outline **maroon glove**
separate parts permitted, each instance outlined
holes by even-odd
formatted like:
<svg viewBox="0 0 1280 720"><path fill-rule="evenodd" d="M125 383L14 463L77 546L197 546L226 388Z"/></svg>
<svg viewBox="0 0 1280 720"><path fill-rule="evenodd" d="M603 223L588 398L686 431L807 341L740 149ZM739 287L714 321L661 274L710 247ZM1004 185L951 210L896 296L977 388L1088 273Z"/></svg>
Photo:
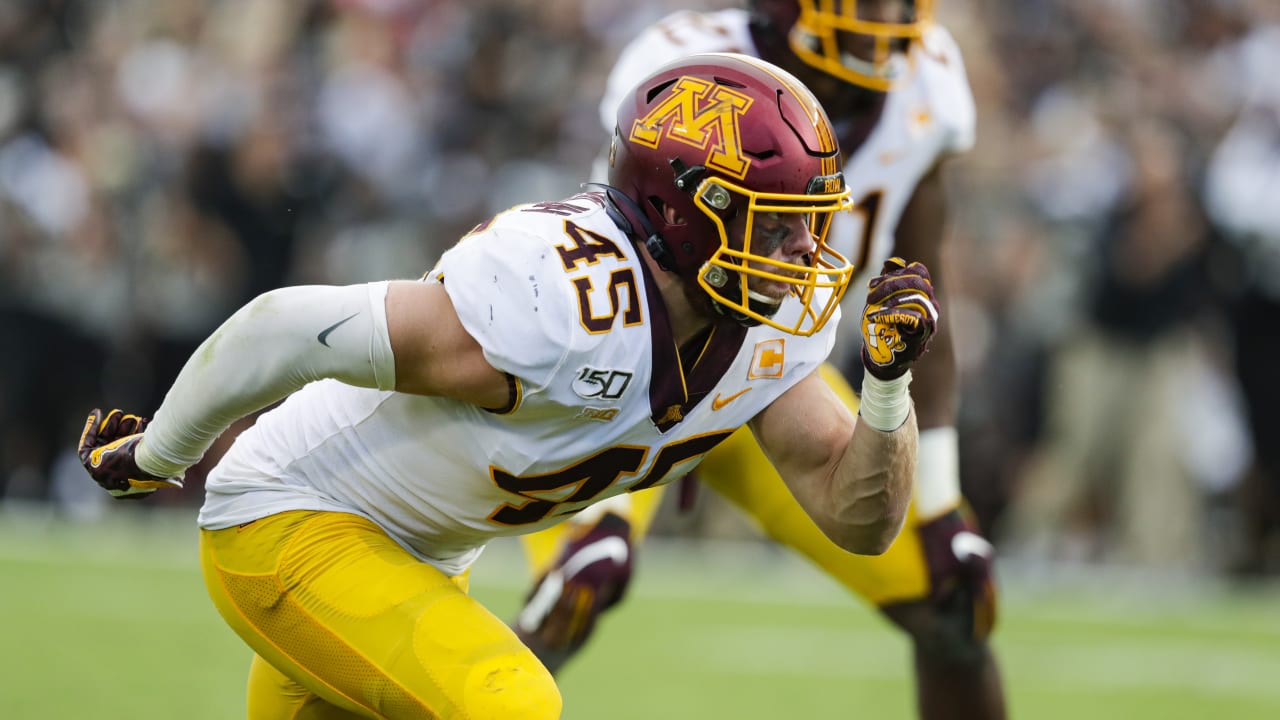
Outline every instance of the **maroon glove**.
<svg viewBox="0 0 1280 720"><path fill-rule="evenodd" d="M938 322L938 306L928 269L920 262L906 263L902 258L894 257L886 261L880 275L870 281L862 319L863 348L862 353L864 365L868 372L882 380L892 380L902 376L926 350Z"/></svg>
<svg viewBox="0 0 1280 720"><path fill-rule="evenodd" d="M930 603L955 611L946 615L958 617L966 624L965 632L975 639L984 640L994 628L997 615L997 599L993 576L994 547L980 533L977 527L958 508L918 527L922 543L930 580Z"/></svg>
<svg viewBox="0 0 1280 720"><path fill-rule="evenodd" d="M124 499L143 498L161 487L182 487L182 478L161 478L139 469L133 456L149 419L125 413L117 408L104 415L101 410L95 408L88 416L78 447L78 455L83 465L96 482L114 497Z"/></svg>
<svg viewBox="0 0 1280 720"><path fill-rule="evenodd" d="M622 599L632 574L632 548L630 540L630 523L613 513L607 513L584 534L568 544L552 568L536 583L514 625L517 635L539 658L553 674L583 646L593 630L598 617Z"/></svg>

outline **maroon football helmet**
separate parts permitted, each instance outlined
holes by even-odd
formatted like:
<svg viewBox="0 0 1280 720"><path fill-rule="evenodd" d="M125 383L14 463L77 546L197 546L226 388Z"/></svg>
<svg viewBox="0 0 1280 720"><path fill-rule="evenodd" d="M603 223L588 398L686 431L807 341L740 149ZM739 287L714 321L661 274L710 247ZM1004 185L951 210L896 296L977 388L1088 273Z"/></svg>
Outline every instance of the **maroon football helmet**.
<svg viewBox="0 0 1280 720"><path fill-rule="evenodd" d="M840 170L840 152L830 122L812 94L790 74L762 60L743 55L714 53L688 56L660 68L638 84L620 106L610 154L609 184L626 197L615 203L655 260L665 269L703 288L719 311L747 325L763 323L800 336L816 333L832 315L853 273L849 263L825 244L833 213L850 208L849 193ZM767 258L771 248L762 229L753 245L753 228L800 214L817 248L799 263ZM748 287L753 278L790 285L788 296L780 300L762 295ZM780 321L773 318L791 297L802 303L799 314Z"/></svg>

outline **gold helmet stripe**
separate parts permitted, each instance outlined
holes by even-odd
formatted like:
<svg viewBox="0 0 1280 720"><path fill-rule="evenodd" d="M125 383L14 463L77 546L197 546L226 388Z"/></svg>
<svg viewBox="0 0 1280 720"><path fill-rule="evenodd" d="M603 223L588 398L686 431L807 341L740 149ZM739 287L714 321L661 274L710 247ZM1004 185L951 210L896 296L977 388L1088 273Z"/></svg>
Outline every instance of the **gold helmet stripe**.
<svg viewBox="0 0 1280 720"><path fill-rule="evenodd" d="M824 174L830 175L838 172L839 148L838 141L824 111L814 98L813 102L806 102L804 98L813 98L812 93L793 75L751 56L736 56L745 61L751 63L776 80L804 107L810 123L817 133L820 145L818 151L829 156L821 158L821 166Z"/></svg>

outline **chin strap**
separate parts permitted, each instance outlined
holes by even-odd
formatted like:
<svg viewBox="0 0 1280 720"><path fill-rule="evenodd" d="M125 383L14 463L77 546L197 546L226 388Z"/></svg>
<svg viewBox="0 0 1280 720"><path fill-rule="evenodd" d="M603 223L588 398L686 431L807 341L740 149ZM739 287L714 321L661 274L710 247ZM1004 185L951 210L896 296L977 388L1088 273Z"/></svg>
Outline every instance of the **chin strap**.
<svg viewBox="0 0 1280 720"><path fill-rule="evenodd" d="M606 196L606 212L618 227L635 241L641 242L650 256L664 271L675 272L670 249L665 240L652 226L639 204L620 189L603 183L582 183L581 188L596 188L604 191ZM760 321L723 305L712 297L708 296L712 307L716 313L746 327L759 326ZM746 300L749 308L760 315L771 317L781 305L757 300L748 296ZM690 179L690 172L706 170L700 166L690 169L683 168L683 164L675 168L685 180ZM636 225L640 225L640 232L636 231Z"/></svg>
<svg viewBox="0 0 1280 720"><path fill-rule="evenodd" d="M582 183L581 188L597 188L603 190L606 196L606 212L619 228L634 240L638 240L658 265L665 271L674 272L674 264L671 257L671 253L665 241L648 220L643 210L637 202L618 188L601 183ZM620 205L624 206L631 211L635 225L630 218ZM634 227L637 223L640 227L639 231Z"/></svg>
<svg viewBox="0 0 1280 720"><path fill-rule="evenodd" d="M724 305L713 298L711 304L717 313L745 327L752 327L760 325L761 321ZM768 303L748 297L748 307L761 315L771 318L779 309L780 304Z"/></svg>

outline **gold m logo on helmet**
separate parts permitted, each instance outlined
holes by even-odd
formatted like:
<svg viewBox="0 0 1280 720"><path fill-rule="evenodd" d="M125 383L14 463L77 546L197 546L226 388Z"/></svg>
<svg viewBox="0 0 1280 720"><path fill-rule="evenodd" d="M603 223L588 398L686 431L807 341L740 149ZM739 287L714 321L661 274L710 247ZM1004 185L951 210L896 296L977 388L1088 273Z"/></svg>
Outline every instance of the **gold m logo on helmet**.
<svg viewBox="0 0 1280 720"><path fill-rule="evenodd" d="M723 86L691 77L682 77L673 87L671 94L632 126L629 140L653 149L657 147L663 133L673 140L704 150L710 149L706 162L707 166L723 172L739 180L744 178L751 163L742 151L739 121L753 102L752 98Z"/></svg>

